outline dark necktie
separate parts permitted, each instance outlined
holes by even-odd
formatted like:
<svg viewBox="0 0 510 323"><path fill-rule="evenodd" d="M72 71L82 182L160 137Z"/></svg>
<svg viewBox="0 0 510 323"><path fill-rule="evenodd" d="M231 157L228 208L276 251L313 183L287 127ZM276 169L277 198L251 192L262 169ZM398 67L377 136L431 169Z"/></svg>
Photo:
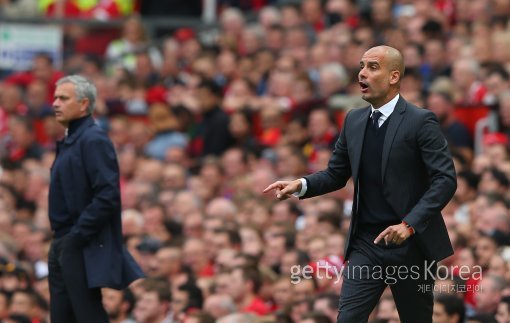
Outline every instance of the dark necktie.
<svg viewBox="0 0 510 323"><path fill-rule="evenodd" d="M379 129L379 123L378 121L382 114L380 111L375 110L372 114L372 122L375 129Z"/></svg>

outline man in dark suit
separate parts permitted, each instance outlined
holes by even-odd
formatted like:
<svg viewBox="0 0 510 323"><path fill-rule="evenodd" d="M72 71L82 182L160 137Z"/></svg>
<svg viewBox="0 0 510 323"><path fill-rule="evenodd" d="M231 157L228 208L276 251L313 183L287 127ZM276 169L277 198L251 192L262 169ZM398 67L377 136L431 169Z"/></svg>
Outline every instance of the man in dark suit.
<svg viewBox="0 0 510 323"><path fill-rule="evenodd" d="M142 277L143 273L122 244L121 219L121 205L119 183L119 171L115 150L106 133L96 125L91 115L96 101L96 87L82 76L74 75L62 78L58 81L54 96L53 107L57 121L66 127L65 139L57 143L56 158L51 169L51 177L49 197L49 217L54 236L49 253L49 280L51 300L51 323L85 322L110 322L102 304L101 287L124 289L133 281Z"/></svg>
<svg viewBox="0 0 510 323"><path fill-rule="evenodd" d="M264 192L275 190L277 198L282 200L294 195L305 198L321 195L344 187L348 179L352 176L355 186L351 223L345 252L348 263L344 270L338 321L352 323L366 322L370 313L377 303L386 286L390 284L400 318L404 322L432 322L433 290L435 263L453 253L441 211L454 194L456 187L456 176L446 140L442 134L436 118L432 112L412 105L399 95L400 81L404 71L403 57L399 51L386 45L369 49L360 60L359 82L363 99L371 103L370 107L353 110L347 114L341 134L328 165L327 169L294 181L278 181L267 187Z"/></svg>

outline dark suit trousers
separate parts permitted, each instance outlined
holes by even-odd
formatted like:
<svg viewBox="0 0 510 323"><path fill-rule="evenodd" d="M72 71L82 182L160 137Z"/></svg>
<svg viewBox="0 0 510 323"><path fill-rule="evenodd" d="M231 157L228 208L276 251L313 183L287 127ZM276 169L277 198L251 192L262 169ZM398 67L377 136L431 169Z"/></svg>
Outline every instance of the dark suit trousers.
<svg viewBox="0 0 510 323"><path fill-rule="evenodd" d="M431 266L431 262L426 263L424 255L414 241L412 237L399 246L393 244L385 245L384 240L375 245L373 242L379 233L365 233L357 234L352 241L352 248L347 266L343 272L343 284L340 297L339 312L337 323L358 323L367 322L369 315L377 304L386 286L390 286L400 319L402 323L432 323L433 293L434 277L428 273L436 274L436 265ZM426 266L432 270L427 271Z"/></svg>
<svg viewBox="0 0 510 323"><path fill-rule="evenodd" d="M49 269L50 305L50 314L52 323L92 323L108 323L109 319L102 305L102 297L100 288L88 288L82 250L68 240L69 234L61 238L56 239L52 242L49 253Z"/></svg>

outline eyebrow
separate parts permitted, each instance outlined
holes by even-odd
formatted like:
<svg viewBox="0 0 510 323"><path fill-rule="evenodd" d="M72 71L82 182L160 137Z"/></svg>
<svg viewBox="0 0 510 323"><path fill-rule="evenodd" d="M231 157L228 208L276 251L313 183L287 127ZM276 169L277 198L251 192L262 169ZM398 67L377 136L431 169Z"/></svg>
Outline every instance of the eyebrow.
<svg viewBox="0 0 510 323"><path fill-rule="evenodd" d="M377 65L379 65L381 64L377 61L368 61L366 65L375 65L373 64ZM362 61L360 61L360 65L362 65L365 63Z"/></svg>

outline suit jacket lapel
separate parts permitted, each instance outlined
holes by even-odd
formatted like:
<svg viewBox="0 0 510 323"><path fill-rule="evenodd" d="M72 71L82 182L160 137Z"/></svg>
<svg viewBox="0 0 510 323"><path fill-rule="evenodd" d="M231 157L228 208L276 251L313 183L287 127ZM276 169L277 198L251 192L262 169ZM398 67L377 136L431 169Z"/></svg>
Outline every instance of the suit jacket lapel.
<svg viewBox="0 0 510 323"><path fill-rule="evenodd" d="M360 160L363 147L364 138L368 121L371 111L370 107L368 107L361 113L360 113L358 118L353 121L352 128L355 133L350 136L349 139L351 142L352 155L349 156L351 162L352 172L352 176L355 181L358 179L358 173Z"/></svg>
<svg viewBox="0 0 510 323"><path fill-rule="evenodd" d="M403 118L406 106L406 102L401 95L391 116L388 121L389 122L386 133L383 147L381 171L382 179L384 181L385 172L389 155L393 141L396 134L399 126Z"/></svg>

